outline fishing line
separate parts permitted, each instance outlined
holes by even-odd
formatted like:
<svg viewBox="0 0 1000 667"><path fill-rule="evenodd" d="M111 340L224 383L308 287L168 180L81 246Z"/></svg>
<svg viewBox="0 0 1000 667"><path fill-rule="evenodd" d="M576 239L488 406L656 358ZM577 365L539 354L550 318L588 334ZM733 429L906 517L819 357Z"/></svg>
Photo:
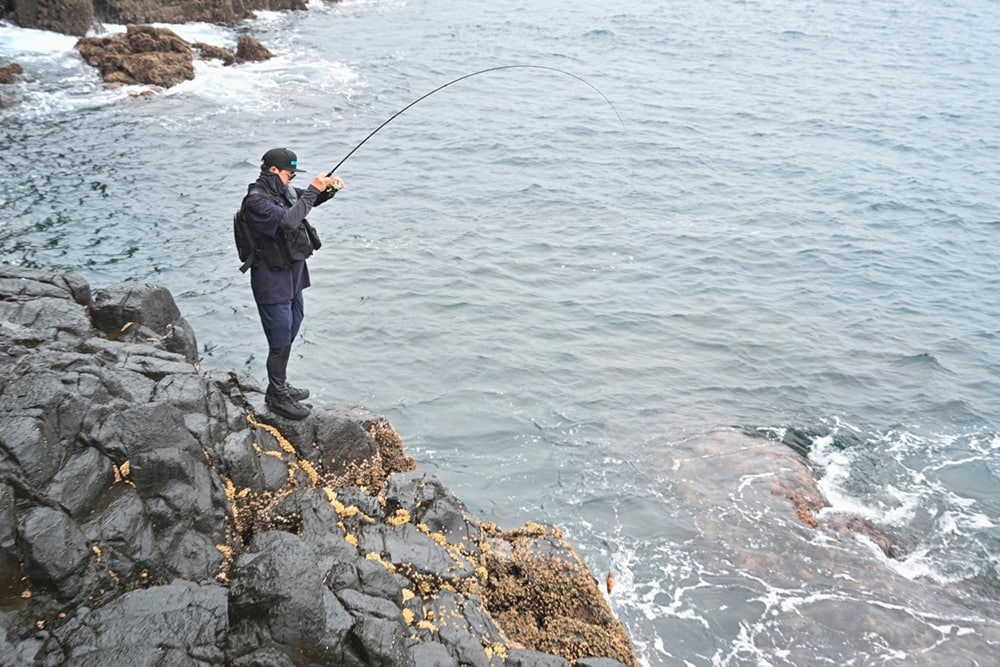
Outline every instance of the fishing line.
<svg viewBox="0 0 1000 667"><path fill-rule="evenodd" d="M542 65L505 65L485 69L467 74L452 80L432 90L413 101L398 111L382 123L359 143L325 175L329 177L349 158L363 145L384 127L407 110L428 97L456 83L469 78L487 73L510 69L537 69L548 70L572 77L584 83L598 93L607 103L615 113L624 131L625 125L620 114L611 101L603 92L590 82L575 74L558 68Z"/></svg>

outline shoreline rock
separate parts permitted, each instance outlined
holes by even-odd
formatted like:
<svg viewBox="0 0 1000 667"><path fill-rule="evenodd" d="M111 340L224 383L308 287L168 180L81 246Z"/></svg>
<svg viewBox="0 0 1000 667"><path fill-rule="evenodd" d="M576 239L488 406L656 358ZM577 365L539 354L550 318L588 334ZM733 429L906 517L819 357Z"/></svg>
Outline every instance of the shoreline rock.
<svg viewBox="0 0 1000 667"><path fill-rule="evenodd" d="M17 63L11 63L4 66L0 67L0 84L7 85L13 84L20 80L24 72L23 67Z"/></svg>
<svg viewBox="0 0 1000 667"><path fill-rule="evenodd" d="M79 39L74 47L89 65L98 68L104 81L111 85L147 84L168 88L194 78L193 51L197 50L201 60L220 59L227 65L266 60L274 55L250 35L240 35L236 51L199 42L191 45L168 28L158 28L150 25L128 24L126 32L107 37L84 37Z"/></svg>
<svg viewBox="0 0 1000 667"><path fill-rule="evenodd" d="M133 664L260 665L638 665L626 630L613 616L595 580L573 546L553 527L534 523L508 532L480 521L432 474L420 471L403 450L401 437L384 418L357 406L317 406L308 420L291 422L267 413L261 387L246 374L198 369L196 337L164 287L139 283L112 284L92 297L90 287L81 276L0 266L0 461L0 653L16 664L119 664L124 656Z"/></svg>
<svg viewBox="0 0 1000 667"><path fill-rule="evenodd" d="M200 22L230 24L255 16L254 12L258 10L284 11L289 10L306 11L306 0L168 0L164 2L157 0L10 0L4 4L15 24L22 27L46 30L83 37L98 21L121 24L174 23Z"/></svg>

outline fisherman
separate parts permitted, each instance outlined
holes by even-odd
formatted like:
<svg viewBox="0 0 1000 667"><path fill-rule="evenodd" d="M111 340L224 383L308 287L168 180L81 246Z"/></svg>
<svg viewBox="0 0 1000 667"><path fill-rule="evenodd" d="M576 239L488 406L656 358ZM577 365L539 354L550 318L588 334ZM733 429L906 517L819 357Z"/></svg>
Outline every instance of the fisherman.
<svg viewBox="0 0 1000 667"><path fill-rule="evenodd" d="M310 408L300 402L309 397L309 391L291 386L287 380L287 369L292 343L297 335L304 316L303 290L311 285L306 260L319 245L318 237L306 218L312 208L325 202L345 185L342 179L321 173L315 176L304 190L290 185L293 179L304 170L299 168L296 154L287 148L273 148L263 155L258 179L248 186L248 193L243 202L241 213L253 233L255 246L251 262L251 286L269 348L266 365L269 380L264 401L273 413L292 420L302 420L310 414Z"/></svg>

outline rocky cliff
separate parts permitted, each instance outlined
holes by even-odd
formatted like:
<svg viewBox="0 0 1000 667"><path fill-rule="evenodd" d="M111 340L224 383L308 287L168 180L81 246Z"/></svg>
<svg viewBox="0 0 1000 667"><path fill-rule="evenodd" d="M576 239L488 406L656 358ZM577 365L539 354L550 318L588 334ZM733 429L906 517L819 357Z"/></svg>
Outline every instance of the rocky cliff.
<svg viewBox="0 0 1000 667"><path fill-rule="evenodd" d="M217 23L233 23L252 16L255 10L305 10L305 0L5 0L4 9L19 26L82 36L98 21L121 24L161 22L166 23L180 23L198 21Z"/></svg>
<svg viewBox="0 0 1000 667"><path fill-rule="evenodd" d="M433 475L419 471L403 450L401 438L384 418L358 407L316 406L310 419L291 423L266 412L261 386L245 374L198 368L196 337L165 288L132 282L109 286L92 297L90 286L79 276L0 266L0 641L0 663L60 665L485 665L606 667L637 664L625 629L612 615L589 570L556 528L534 523L509 532L479 520Z"/></svg>

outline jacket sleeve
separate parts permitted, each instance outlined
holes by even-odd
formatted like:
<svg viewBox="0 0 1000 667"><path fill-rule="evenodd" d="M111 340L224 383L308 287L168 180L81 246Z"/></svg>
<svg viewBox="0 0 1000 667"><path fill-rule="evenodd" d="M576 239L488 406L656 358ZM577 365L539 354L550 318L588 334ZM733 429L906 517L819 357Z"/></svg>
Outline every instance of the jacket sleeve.
<svg viewBox="0 0 1000 667"><path fill-rule="evenodd" d="M331 188L327 190L319 192L319 193L313 206L318 206L333 198L336 194L337 190Z"/></svg>
<svg viewBox="0 0 1000 667"><path fill-rule="evenodd" d="M315 188L311 186L298 192L299 196L295 204L288 209L276 203L264 193L253 192L247 196L244 212L247 220L255 232L273 239L280 228L295 230L312 209L320 192Z"/></svg>

